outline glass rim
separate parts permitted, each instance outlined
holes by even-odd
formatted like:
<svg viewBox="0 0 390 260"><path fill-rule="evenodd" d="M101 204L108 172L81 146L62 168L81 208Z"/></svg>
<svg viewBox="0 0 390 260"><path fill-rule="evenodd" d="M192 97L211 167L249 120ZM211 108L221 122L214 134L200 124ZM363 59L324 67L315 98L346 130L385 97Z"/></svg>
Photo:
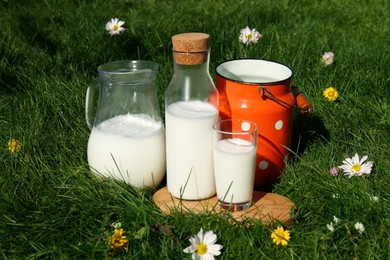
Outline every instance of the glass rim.
<svg viewBox="0 0 390 260"><path fill-rule="evenodd" d="M265 85L275 85L290 79L293 77L294 73L293 69L289 66L280 62L270 60L254 58L238 58L236 59L226 60L221 62L215 67L215 71L216 75L229 81L236 82L241 84L254 85L260 84ZM236 68L240 65L250 66L254 68L259 69L263 66L264 67L268 67L272 66L281 70L286 74L283 76L278 76L277 79L272 80L258 81L250 81L238 79L233 78L228 75L230 74L235 75L236 71L232 71L231 68Z"/></svg>
<svg viewBox="0 0 390 260"><path fill-rule="evenodd" d="M156 62L148 60L118 60L120 61L115 61L102 64L98 67L98 72L100 73L109 74L113 73L118 74L122 74L124 75L130 73L145 72L141 70L148 69L149 69L153 72L157 72L159 68L159 66Z"/></svg>

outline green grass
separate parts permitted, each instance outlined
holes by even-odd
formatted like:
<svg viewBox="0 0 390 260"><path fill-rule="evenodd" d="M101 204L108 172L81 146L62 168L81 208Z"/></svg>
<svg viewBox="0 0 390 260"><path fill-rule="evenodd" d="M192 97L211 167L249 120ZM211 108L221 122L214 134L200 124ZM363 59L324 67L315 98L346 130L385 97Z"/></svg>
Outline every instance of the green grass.
<svg viewBox="0 0 390 260"><path fill-rule="evenodd" d="M128 251L117 256L130 259L180 259L188 257L182 250L189 245L188 238L202 229L213 230L218 236L218 242L224 246L220 259L386 259L390 257L390 188L389 154L390 144L390 39L390 2L385 0L367 0L289 1L285 0L243 1L224 0L219 3L209 0L170 1L166 0L80 1L63 0L31 1L0 1L0 133L0 157L0 257L6 259L110 259L106 239L113 231L111 223L121 221L129 241ZM293 83L302 89L315 108L315 114L309 118L297 117L293 140L295 157L287 166L280 181L272 190L293 200L299 209L294 214L294 223L287 228L291 230L291 239L287 247L275 247L270 238L272 228L258 223L230 225L224 216L183 214L163 215L152 202L153 190L136 190L124 184L113 181L101 182L90 173L86 156L89 131L84 120L84 99L87 86L97 74L97 66L106 62L125 59L144 59L156 61L160 66L157 83L160 104L163 109L163 94L173 72L170 36L188 31L200 31L211 34L211 55L210 72L214 78L214 67L223 60L244 57L274 60L289 65L295 71ZM357 153L367 155L375 164L372 174L357 178L329 176L328 169ZM244 49L238 41L239 31L247 25L265 35L257 44ZM127 31L112 38L105 30L105 23L114 16L126 21ZM340 99L336 102L326 102L321 93L328 85L339 89ZM335 52L335 63L328 67L318 64L322 54L327 51ZM7 141L14 137L24 145L19 153L11 154L7 148ZM333 215L341 220L332 233L325 226L333 221ZM359 235L353 226L357 221L364 224L365 232ZM378 196L379 202L372 201L371 196Z"/></svg>

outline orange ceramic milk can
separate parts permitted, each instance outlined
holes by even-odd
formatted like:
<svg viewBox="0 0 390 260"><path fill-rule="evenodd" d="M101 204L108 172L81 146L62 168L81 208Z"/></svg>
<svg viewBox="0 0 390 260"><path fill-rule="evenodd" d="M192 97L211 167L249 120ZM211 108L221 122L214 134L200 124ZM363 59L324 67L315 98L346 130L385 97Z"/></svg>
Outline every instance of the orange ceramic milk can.
<svg viewBox="0 0 390 260"><path fill-rule="evenodd" d="M219 112L221 119L243 119L255 122L258 126L258 139L256 163L255 184L255 189L264 189L277 182L283 169L290 156L290 146L292 133L294 109L300 109L302 114L311 114L313 109L312 105L308 103L305 97L297 88L291 87L291 80L293 73L289 67L279 63L271 61L256 59L238 59L223 62L216 67L216 86L219 92Z"/></svg>

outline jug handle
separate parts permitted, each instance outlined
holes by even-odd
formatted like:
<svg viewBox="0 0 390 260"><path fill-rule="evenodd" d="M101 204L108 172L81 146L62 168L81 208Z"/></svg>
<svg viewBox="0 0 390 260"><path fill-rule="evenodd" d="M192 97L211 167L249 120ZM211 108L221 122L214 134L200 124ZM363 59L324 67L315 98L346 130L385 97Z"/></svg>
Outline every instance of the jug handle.
<svg viewBox="0 0 390 260"><path fill-rule="evenodd" d="M310 116L313 112L313 105L307 101L306 97L303 93L299 91L298 87L294 86L291 87L292 91L293 94L296 100L296 104L293 105L283 101L274 96L266 87L260 85L258 89L260 96L264 98L268 98L278 103L287 107L292 108L299 110L302 115Z"/></svg>
<svg viewBox="0 0 390 260"><path fill-rule="evenodd" d="M313 114L314 110L313 111L313 106L307 99L304 93L300 91L298 87L294 86L292 86L292 91L296 99L296 104L299 109L301 114L304 115L309 116Z"/></svg>
<svg viewBox="0 0 390 260"><path fill-rule="evenodd" d="M93 109L94 99L96 91L97 90L99 86L99 82L97 78L95 78L87 88L85 106L85 117L87 125L90 130L92 130L94 121L94 117L95 117Z"/></svg>

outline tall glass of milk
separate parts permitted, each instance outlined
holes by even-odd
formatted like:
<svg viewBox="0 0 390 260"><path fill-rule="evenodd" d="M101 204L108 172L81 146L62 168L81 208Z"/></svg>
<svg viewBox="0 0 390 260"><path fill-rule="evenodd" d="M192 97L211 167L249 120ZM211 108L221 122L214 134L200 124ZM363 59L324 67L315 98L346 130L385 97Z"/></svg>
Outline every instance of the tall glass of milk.
<svg viewBox="0 0 390 260"><path fill-rule="evenodd" d="M165 131L159 108L155 86L155 82L159 66L155 62L142 60L125 60L104 64L98 67L99 77L88 87L86 97L86 122L91 131L88 142L88 161L91 171L98 176L109 177L123 181L137 188L152 187L158 186L165 175L166 169L165 146ZM97 105L94 96L98 91L99 97Z"/></svg>
<svg viewBox="0 0 390 260"><path fill-rule="evenodd" d="M214 163L216 187L216 191L219 205L224 209L228 209L233 211L244 210L250 207L251 203L254 186L256 160L257 138L257 125L250 121L235 119L226 119L221 121L213 126L214 159Z"/></svg>
<svg viewBox="0 0 390 260"><path fill-rule="evenodd" d="M216 193L214 176L213 157L212 127L218 118L218 93L209 73L209 35L204 33L184 33L172 36L174 73L168 87L165 92L165 117L166 139L167 173L167 188L172 196L186 200L199 200L211 197Z"/></svg>

